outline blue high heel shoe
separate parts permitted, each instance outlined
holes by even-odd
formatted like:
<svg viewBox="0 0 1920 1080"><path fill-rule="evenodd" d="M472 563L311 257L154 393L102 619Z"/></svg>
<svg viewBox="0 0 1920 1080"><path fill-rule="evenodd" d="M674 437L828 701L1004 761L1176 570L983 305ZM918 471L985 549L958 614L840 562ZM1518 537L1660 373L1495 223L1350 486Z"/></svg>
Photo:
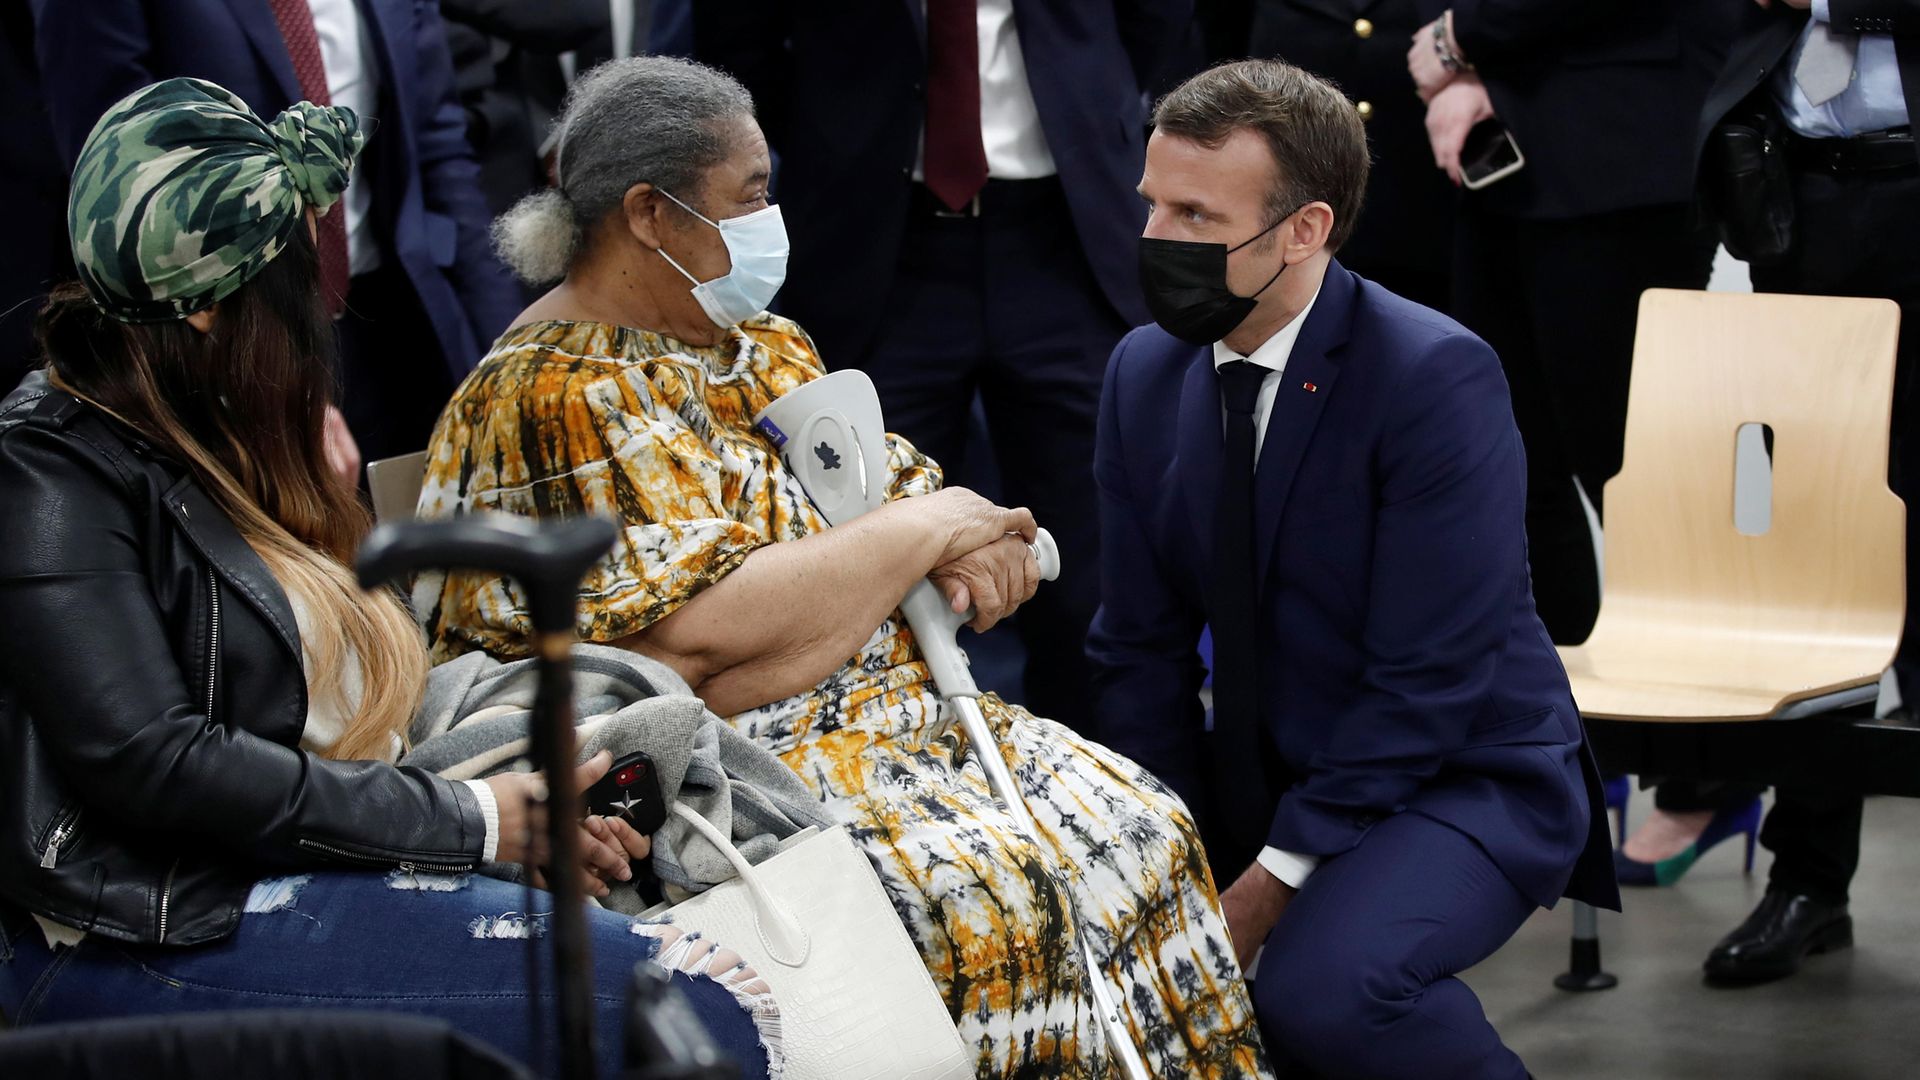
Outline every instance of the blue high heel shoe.
<svg viewBox="0 0 1920 1080"><path fill-rule="evenodd" d="M1757 797L1742 806L1718 810L1696 841L1678 854L1656 862L1643 862L1629 858L1619 849L1614 852L1616 876L1622 886L1668 886L1676 883L1700 857L1724 840L1733 836L1744 835L1746 843L1744 871L1750 875L1754 865L1757 837L1762 817L1761 800Z"/></svg>
<svg viewBox="0 0 1920 1080"><path fill-rule="evenodd" d="M1604 804L1607 809L1615 814L1615 834L1623 844L1628 832L1628 805L1632 789L1632 778L1628 775L1620 775L1603 781Z"/></svg>

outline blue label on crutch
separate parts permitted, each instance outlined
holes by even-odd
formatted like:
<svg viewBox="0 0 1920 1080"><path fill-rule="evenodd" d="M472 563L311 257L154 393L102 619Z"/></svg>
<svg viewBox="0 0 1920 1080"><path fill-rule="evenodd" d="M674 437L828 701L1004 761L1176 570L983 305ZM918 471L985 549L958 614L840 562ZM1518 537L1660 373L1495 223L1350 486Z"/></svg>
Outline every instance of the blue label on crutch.
<svg viewBox="0 0 1920 1080"><path fill-rule="evenodd" d="M774 423L770 417L763 417L758 421L756 426L773 442L777 449L783 448L788 439L785 433Z"/></svg>

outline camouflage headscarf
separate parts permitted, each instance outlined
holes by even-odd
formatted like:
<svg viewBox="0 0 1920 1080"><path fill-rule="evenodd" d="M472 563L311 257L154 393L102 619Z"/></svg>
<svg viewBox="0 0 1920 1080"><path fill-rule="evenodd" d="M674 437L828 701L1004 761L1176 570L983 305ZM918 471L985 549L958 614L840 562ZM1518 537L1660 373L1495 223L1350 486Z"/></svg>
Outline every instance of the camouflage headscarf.
<svg viewBox="0 0 1920 1080"><path fill-rule="evenodd" d="M105 312L125 322L161 322L182 318L230 296L280 253L304 223L305 209L324 210L336 202L348 184L354 160L367 139L351 110L301 102L265 123L235 94L203 80L176 78L147 87L114 104L95 126L82 149L74 173L68 210L72 252L81 280Z"/></svg>

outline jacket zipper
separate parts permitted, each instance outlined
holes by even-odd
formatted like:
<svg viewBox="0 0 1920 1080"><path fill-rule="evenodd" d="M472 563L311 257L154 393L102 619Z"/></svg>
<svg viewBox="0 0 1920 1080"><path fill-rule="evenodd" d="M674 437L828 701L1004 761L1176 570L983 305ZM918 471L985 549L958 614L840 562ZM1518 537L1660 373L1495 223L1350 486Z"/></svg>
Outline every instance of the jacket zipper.
<svg viewBox="0 0 1920 1080"><path fill-rule="evenodd" d="M205 713L207 722L211 723L214 711L215 691L221 625L220 596L214 571L209 567L208 574L210 605L210 624L205 703Z"/></svg>
<svg viewBox="0 0 1920 1080"><path fill-rule="evenodd" d="M158 935L157 944L165 942L168 931L171 892L180 861L176 859L170 868L164 883L160 901Z"/></svg>
<svg viewBox="0 0 1920 1080"><path fill-rule="evenodd" d="M39 864L41 869L52 870L57 866L59 850L77 831L83 807L76 805L63 814L49 833L45 849Z"/></svg>
<svg viewBox="0 0 1920 1080"><path fill-rule="evenodd" d="M297 842L297 846L341 860L369 866L394 867L410 872L421 870L432 872L455 872L473 870L476 864L471 860L460 862L414 858L399 860L391 856L383 856L353 850L301 837Z"/></svg>
<svg viewBox="0 0 1920 1080"><path fill-rule="evenodd" d="M210 608L205 708L206 723L211 724L214 716L215 694L220 637L220 596L215 571L209 566L208 577ZM168 932L171 894L179 863L177 858L170 867L160 896L158 916L158 943L164 943Z"/></svg>

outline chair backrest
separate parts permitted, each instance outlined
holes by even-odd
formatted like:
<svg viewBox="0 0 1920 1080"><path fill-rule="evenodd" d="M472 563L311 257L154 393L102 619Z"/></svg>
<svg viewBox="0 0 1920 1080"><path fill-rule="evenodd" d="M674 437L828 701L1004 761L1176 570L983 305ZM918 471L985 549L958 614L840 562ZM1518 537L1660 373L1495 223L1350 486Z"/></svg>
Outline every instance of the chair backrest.
<svg viewBox="0 0 1920 1080"><path fill-rule="evenodd" d="M1888 300L1654 290L1645 293L1640 304L1622 471L1606 486L1605 582L1602 621L1682 623L1734 633L1825 640L1884 641L1890 658L1904 615L1904 507L1887 486L1888 443L1900 308ZM1734 519L1736 431L1748 422L1769 425L1773 433L1771 526L1760 535L1742 534Z"/></svg>
<svg viewBox="0 0 1920 1080"><path fill-rule="evenodd" d="M427 453L422 451L371 462L366 466L369 489L377 521L410 521L414 516L423 485Z"/></svg>

